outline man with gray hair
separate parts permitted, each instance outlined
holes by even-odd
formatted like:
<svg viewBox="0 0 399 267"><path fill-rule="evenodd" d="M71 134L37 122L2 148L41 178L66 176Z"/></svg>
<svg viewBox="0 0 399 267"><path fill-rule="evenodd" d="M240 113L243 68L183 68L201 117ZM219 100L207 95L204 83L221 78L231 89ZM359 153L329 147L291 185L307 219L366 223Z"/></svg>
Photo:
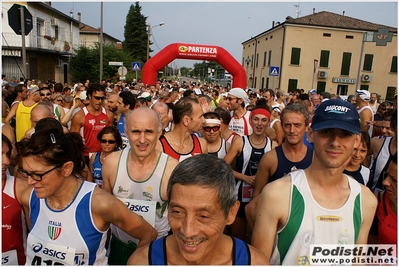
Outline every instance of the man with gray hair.
<svg viewBox="0 0 399 267"><path fill-rule="evenodd" d="M167 209L166 209L168 197L166 191L168 181L171 173L178 163L178 161L167 155L155 149L159 138L162 132L162 124L159 115L154 111L148 108L138 108L128 114L125 121L125 128L126 136L129 141L130 146L123 150L111 153L104 161L102 170L103 182L102 189L112 194L125 203L132 212L136 212L150 223L158 232L158 238L168 235L169 225L167 219ZM132 237L114 225L111 225L112 235L110 243L108 262L109 265L126 265L128 258L134 251L137 248L138 240Z"/></svg>
<svg viewBox="0 0 399 267"><path fill-rule="evenodd" d="M223 234L225 226L230 224L234 221L239 205L235 196L234 177L231 167L222 160L206 154L202 154L188 158L180 163L173 172L169 180L167 191L169 201L168 208L168 218L173 234L158 240L137 250L129 259L128 264L145 265L248 265L269 265L266 257L256 249L240 240Z"/></svg>

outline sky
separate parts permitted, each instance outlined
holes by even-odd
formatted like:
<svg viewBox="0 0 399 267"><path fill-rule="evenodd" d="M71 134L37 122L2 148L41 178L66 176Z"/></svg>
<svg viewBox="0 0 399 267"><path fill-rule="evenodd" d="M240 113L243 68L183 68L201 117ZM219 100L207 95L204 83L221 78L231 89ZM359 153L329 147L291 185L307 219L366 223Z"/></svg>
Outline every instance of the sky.
<svg viewBox="0 0 399 267"><path fill-rule="evenodd" d="M152 56L171 43L179 43L213 45L220 46L227 50L240 63L242 56L242 43L255 36L271 28L273 22L283 22L288 15L294 18L312 14L314 7L316 12L327 11L340 14L344 11L346 16L397 28L398 22L398 5L396 1L384 2L370 1L344 2L340 1L332 2L289 2L243 1L237 2L217 1L178 1L173 2L167 1L159 2L148 1L139 1L142 8L142 14L147 17L147 22L152 26L151 34L152 48ZM103 32L122 41L124 40L124 28L126 17L131 5L134 5L135 1L123 2L117 2L103 1ZM81 12L81 22L98 29L101 25L101 5L99 1L83 2L84 1L66 2L52 1L52 7L68 15L72 11L75 19L77 19L77 13ZM195 61L176 59L169 66L179 68L183 66L192 67ZM152 27L161 23L164 25Z"/></svg>

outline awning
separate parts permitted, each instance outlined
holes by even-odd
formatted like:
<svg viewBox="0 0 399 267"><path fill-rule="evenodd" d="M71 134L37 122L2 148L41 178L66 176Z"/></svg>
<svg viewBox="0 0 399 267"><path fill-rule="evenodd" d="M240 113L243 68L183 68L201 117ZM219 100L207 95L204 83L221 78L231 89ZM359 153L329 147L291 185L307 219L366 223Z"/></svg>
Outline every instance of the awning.
<svg viewBox="0 0 399 267"><path fill-rule="evenodd" d="M3 49L2 50L2 56L8 56L21 57L21 52L22 54L21 50Z"/></svg>

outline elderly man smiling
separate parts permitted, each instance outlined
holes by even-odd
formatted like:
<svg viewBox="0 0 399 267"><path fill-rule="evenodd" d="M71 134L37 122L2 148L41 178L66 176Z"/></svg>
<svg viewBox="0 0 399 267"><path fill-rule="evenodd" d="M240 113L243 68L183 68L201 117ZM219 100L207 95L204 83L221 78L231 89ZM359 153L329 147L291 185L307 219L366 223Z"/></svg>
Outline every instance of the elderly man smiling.
<svg viewBox="0 0 399 267"><path fill-rule="evenodd" d="M143 265L250 265L267 265L268 261L260 251L240 240L223 234L225 226L233 223L239 206L234 193L234 177L231 167L221 159L215 159L213 155L201 154L186 159L179 164L172 173L168 185L167 192L169 201L168 212L168 219L174 235L162 238L142 248L136 250L129 259L128 264Z"/></svg>

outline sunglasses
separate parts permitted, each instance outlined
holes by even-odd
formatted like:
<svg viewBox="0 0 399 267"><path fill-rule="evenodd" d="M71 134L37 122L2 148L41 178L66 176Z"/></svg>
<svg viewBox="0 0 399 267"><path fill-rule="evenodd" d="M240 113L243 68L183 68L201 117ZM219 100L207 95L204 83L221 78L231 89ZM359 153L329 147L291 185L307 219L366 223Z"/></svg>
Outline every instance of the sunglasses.
<svg viewBox="0 0 399 267"><path fill-rule="evenodd" d="M50 96L52 94L50 93L45 93L47 94L40 93L40 96Z"/></svg>
<svg viewBox="0 0 399 267"><path fill-rule="evenodd" d="M387 109L389 108L380 108L380 110L385 111L389 110Z"/></svg>
<svg viewBox="0 0 399 267"><path fill-rule="evenodd" d="M105 98L103 95L102 97L98 96L92 96L97 100L101 100L101 101L105 99Z"/></svg>
<svg viewBox="0 0 399 267"><path fill-rule="evenodd" d="M232 101L233 100L234 100L238 98L227 97L226 100Z"/></svg>
<svg viewBox="0 0 399 267"><path fill-rule="evenodd" d="M55 101L62 102L64 101L62 99L58 99Z"/></svg>
<svg viewBox="0 0 399 267"><path fill-rule="evenodd" d="M107 143L111 144L115 144L116 142L116 140L111 140L101 139L100 142L104 144Z"/></svg>
<svg viewBox="0 0 399 267"><path fill-rule="evenodd" d="M212 129L214 132L215 132L219 130L220 128L220 126L204 126L203 128L205 132L211 132Z"/></svg>

